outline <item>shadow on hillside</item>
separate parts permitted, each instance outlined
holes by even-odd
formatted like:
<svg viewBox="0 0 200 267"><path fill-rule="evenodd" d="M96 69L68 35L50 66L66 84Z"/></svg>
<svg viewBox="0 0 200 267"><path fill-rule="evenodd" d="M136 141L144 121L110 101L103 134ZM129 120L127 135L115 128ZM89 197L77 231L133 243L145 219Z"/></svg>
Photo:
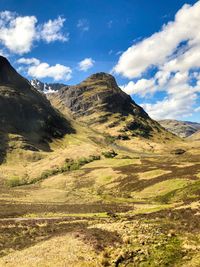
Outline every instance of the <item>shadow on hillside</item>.
<svg viewBox="0 0 200 267"><path fill-rule="evenodd" d="M6 133L0 132L0 163L1 165L4 161L5 160L8 147L8 135Z"/></svg>

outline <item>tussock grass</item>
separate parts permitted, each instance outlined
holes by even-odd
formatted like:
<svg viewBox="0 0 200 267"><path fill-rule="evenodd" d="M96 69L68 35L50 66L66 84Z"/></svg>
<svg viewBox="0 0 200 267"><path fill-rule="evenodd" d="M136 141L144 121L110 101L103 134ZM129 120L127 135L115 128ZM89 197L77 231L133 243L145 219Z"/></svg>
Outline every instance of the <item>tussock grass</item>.
<svg viewBox="0 0 200 267"><path fill-rule="evenodd" d="M166 202L161 199L164 198L168 195L166 194L173 195L176 189L184 188L187 185L191 184L192 182L188 180L184 179L171 179L165 181L159 182L142 190L137 192L132 193L132 196L136 199L154 199L165 203Z"/></svg>
<svg viewBox="0 0 200 267"><path fill-rule="evenodd" d="M164 170L160 169L156 169L156 170L149 171L141 173L138 174L140 180L147 180L161 176L165 174L171 173L171 171Z"/></svg>

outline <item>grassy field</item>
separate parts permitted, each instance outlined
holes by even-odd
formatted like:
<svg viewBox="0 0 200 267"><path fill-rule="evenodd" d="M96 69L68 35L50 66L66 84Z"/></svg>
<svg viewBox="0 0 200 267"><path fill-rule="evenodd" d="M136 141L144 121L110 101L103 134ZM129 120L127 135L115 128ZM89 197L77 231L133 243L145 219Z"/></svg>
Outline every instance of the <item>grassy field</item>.
<svg viewBox="0 0 200 267"><path fill-rule="evenodd" d="M156 150L157 146L150 142L144 146L144 141L139 145L137 139L128 144L119 141L117 145L107 144L103 137L90 129L84 130L80 124L75 138L73 134L51 144L51 152L40 151L36 152L25 151L20 147L20 143L16 142L17 147L7 153L7 161L0 166L1 171L0 188L0 266L34 267L53 266L142 266L169 266L200 267L200 262L200 145L199 141L177 142L175 147L165 146L161 154L161 148ZM172 149L179 148L180 144L187 152L181 155L175 155L171 153ZM105 151L112 151L114 148L117 155L113 158L104 158ZM92 156L101 157L90 162L86 160ZM74 167L66 169L69 163ZM76 164L84 161L84 164ZM43 179L39 179L43 173Z"/></svg>

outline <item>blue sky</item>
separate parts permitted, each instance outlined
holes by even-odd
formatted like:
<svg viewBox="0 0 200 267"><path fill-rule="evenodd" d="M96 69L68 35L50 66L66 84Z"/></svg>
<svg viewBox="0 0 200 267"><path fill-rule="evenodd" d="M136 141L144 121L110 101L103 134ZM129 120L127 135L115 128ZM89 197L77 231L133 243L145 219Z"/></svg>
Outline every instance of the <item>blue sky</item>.
<svg viewBox="0 0 200 267"><path fill-rule="evenodd" d="M50 1L0 0L0 53L7 56L13 65L18 69L20 73L29 78L35 77L43 81L51 82L55 81L67 84L76 84L93 73L101 71L113 73L122 89L131 95L136 102L142 105L153 118L159 119L164 118L173 118L185 120L200 121L199 99L200 87L200 59L198 65L195 61L188 66L189 59L197 54L200 49L200 39L195 38L196 33L190 34L194 26L200 31L195 13L200 16L200 1L194 1L170 0L166 1L156 0L97 0L66 0ZM191 17L192 21L191 29L186 28ZM183 57L187 57L187 63L184 58L185 65L183 69ZM180 12L179 16L175 18L176 12ZM168 25L167 29L163 29L163 25ZM183 35L182 31L188 33ZM169 38L173 40L168 43ZM173 24L172 28L168 23ZM192 52L187 55L187 51ZM161 78L166 77L165 81Z"/></svg>

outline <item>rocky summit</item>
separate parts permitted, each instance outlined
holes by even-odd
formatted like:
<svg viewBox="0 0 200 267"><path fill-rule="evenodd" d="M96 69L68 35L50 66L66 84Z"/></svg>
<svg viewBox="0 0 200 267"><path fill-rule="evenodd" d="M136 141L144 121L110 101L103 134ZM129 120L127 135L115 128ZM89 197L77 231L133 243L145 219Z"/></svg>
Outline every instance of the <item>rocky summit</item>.
<svg viewBox="0 0 200 267"><path fill-rule="evenodd" d="M125 93L118 87L114 77L106 73L98 73L91 76L87 79L78 85L74 86L69 86L65 87L58 92L59 97L61 98L66 105L76 117L86 116L91 114L95 112L101 111L115 113L119 113L125 115L131 114L138 115L145 117L149 117L148 116L141 107L140 107L132 100L130 96Z"/></svg>
<svg viewBox="0 0 200 267"><path fill-rule="evenodd" d="M57 93L48 96L49 98L56 107L55 102L61 102L71 115L78 120L90 125L96 129L109 133L115 132L115 136L119 138L129 139L132 136L139 136L148 137L159 132L164 132L164 130L157 122L153 121L143 109L133 101L131 97L121 90L117 84L115 78L111 75L103 72L94 74L79 84L74 86L67 86L60 89Z"/></svg>
<svg viewBox="0 0 200 267"><path fill-rule="evenodd" d="M33 79L31 80L30 81L31 85L36 89L41 92L46 93L51 93L55 91L57 91L63 87L67 85L59 83L44 83L37 79Z"/></svg>

